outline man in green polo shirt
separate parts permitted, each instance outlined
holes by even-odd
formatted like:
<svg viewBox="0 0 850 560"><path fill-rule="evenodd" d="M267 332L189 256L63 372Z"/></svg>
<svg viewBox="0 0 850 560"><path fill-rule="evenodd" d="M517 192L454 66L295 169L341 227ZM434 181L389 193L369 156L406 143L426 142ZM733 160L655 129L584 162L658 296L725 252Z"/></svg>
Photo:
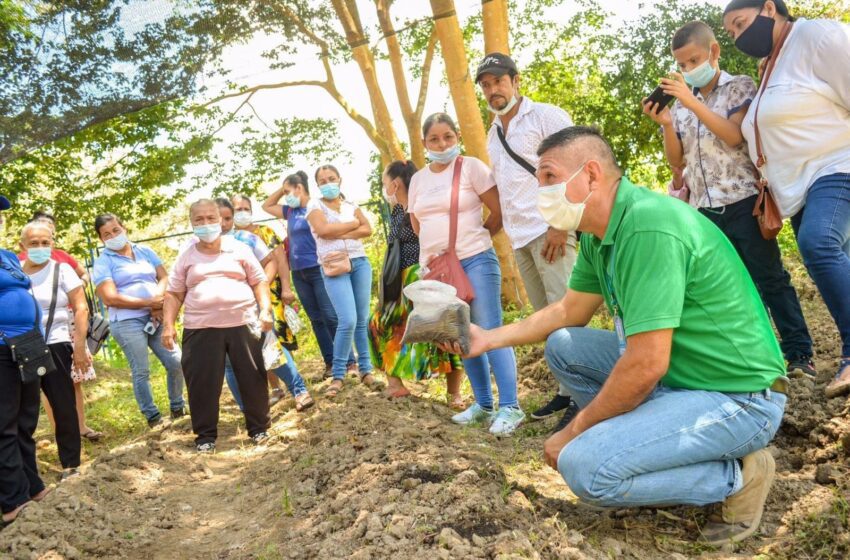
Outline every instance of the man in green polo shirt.
<svg viewBox="0 0 850 560"><path fill-rule="evenodd" d="M742 540L757 530L775 470L774 460L765 449L781 422L786 399L783 357L763 305L751 279L730 242L709 220L682 202L635 186L622 173L606 140L593 128L569 127L544 139L539 148L539 208L552 227L583 232L580 253L565 297L519 323L488 331L473 327L471 356L491 349L546 341L546 360L558 380L566 385L581 410L568 426L545 441L544 452L547 463L560 472L577 498L590 505L621 507L672 504L705 505L722 501L721 513L702 529L703 540L715 544ZM603 302L615 319L615 332L585 328Z"/></svg>

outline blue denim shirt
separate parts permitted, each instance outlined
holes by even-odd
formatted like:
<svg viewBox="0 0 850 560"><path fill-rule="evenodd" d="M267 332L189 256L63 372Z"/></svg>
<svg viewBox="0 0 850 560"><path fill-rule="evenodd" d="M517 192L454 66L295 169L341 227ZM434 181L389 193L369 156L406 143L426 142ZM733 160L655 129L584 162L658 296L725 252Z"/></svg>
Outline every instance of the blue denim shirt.
<svg viewBox="0 0 850 560"><path fill-rule="evenodd" d="M308 211L303 207L293 209L283 204L283 215L288 224L287 231L289 242L289 257L291 270L296 271L318 266L318 260L316 244L306 217Z"/></svg>
<svg viewBox="0 0 850 560"><path fill-rule="evenodd" d="M107 248L95 261L92 276L92 281L96 287L108 279L113 281L119 294L139 298L151 298L157 291L156 268L163 263L152 249L138 244L131 244L134 258L128 258ZM130 309L116 308L110 306L108 310L110 322L141 317L147 317L150 313L150 309Z"/></svg>

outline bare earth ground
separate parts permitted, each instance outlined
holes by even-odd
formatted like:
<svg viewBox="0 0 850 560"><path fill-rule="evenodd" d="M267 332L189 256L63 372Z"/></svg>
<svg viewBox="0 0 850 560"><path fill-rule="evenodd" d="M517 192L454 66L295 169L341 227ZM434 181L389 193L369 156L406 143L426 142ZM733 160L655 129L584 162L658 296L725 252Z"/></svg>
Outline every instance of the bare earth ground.
<svg viewBox="0 0 850 560"><path fill-rule="evenodd" d="M226 400L218 453L199 457L194 451L188 418L114 449L105 449L83 468L83 475L62 484L43 502L29 507L17 522L0 533L0 558L168 558L269 559L298 558L555 558L559 559L660 558L850 558L849 496L850 401L842 398L826 401L822 390L837 365L839 342L835 328L811 284L806 284L800 292L817 345L819 382L795 381L783 427L773 447L779 470L760 533L740 547L714 550L694 544L704 511L694 508L625 510L600 513L580 509L558 475L542 464L540 451L551 424L528 424L512 439L496 440L483 427L463 428L449 423L450 411L432 394L437 384L412 386L419 397L394 403L350 381L335 403L317 396L318 407L300 416L287 400L273 408L274 441L261 449L250 445L230 400ZM539 347L521 355L520 394L526 410L541 402L553 387ZM319 375L315 365L301 365L309 377ZM314 379L314 394L322 386Z"/></svg>

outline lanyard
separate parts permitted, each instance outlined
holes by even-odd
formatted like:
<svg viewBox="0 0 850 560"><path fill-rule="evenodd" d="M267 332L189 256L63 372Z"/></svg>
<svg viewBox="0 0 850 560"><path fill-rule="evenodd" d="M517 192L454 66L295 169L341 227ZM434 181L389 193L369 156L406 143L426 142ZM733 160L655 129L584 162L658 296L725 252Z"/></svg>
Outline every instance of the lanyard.
<svg viewBox="0 0 850 560"><path fill-rule="evenodd" d="M605 273L603 274L607 289L611 299L611 304L614 316L613 318L618 341L619 354L622 356L626 349L626 339L621 310L616 297L614 286L615 273L614 268L616 253L616 244L612 244L611 250Z"/></svg>

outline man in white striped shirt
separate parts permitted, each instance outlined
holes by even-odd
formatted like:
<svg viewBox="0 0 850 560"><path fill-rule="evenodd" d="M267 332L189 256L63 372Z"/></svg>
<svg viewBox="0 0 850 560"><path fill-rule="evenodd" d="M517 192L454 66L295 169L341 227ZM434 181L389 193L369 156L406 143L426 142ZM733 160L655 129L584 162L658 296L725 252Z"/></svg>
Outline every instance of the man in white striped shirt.
<svg viewBox="0 0 850 560"><path fill-rule="evenodd" d="M544 138L573 124L569 115L563 109L547 104L534 102L519 95L520 76L514 62L507 54L491 53L484 57L476 71L476 81L481 88L490 110L495 116L488 134L488 150L500 197L504 228L511 241L516 261L531 303L536 311L563 298L576 257L576 233L550 228L537 208L537 192L539 183L535 175L538 159L537 148ZM568 422L575 412L566 389L563 385L551 402L531 415L533 419L542 419L566 409L562 422Z"/></svg>

